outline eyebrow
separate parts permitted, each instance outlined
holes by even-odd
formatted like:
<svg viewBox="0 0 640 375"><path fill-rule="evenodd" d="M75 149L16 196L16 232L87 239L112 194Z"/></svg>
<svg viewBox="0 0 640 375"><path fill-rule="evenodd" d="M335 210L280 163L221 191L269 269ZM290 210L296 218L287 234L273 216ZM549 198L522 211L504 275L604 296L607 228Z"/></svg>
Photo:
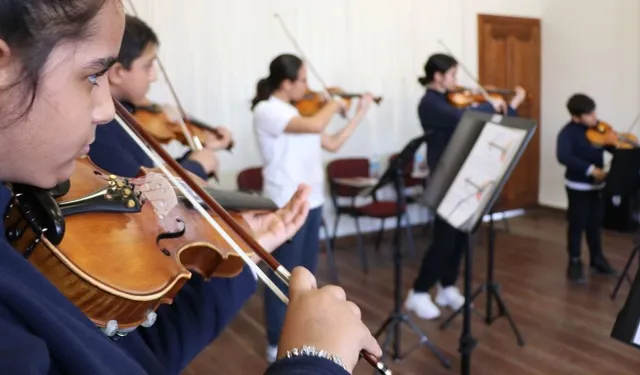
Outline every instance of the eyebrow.
<svg viewBox="0 0 640 375"><path fill-rule="evenodd" d="M117 62L117 58L116 57L108 56L110 57L105 57L96 59L90 62L84 66L88 69L99 70L107 70Z"/></svg>

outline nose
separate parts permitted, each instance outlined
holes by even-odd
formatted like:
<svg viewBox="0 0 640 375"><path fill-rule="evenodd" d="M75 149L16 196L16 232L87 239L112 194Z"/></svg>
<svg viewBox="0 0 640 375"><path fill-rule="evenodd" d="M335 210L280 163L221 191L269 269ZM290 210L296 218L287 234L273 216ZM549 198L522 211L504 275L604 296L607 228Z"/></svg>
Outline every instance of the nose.
<svg viewBox="0 0 640 375"><path fill-rule="evenodd" d="M92 118L92 123L95 125L100 125L108 123L115 118L115 107L108 84L104 85L98 86L98 89L94 93L96 96L94 100L95 105L93 109Z"/></svg>

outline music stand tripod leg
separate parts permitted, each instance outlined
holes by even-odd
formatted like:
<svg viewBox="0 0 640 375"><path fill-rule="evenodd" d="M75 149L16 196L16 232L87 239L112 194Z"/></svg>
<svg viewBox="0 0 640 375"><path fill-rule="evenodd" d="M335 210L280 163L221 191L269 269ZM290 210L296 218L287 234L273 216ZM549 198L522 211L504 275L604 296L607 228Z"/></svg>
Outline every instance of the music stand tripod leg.
<svg viewBox="0 0 640 375"><path fill-rule="evenodd" d="M405 213L406 202L404 198L403 171L402 166L397 165L394 171L393 176L394 184L397 198L396 227L394 234L393 258L394 262L394 309L374 336L378 338L385 330L387 335L384 342L383 356L391 338L394 350L393 357L394 362L398 362L406 355L414 349L422 345L426 345L436 356L445 368L450 368L452 363L435 347L427 337L410 319L408 315L402 312L402 277L403 253L401 244L402 230L403 232L402 218ZM400 348L400 330L403 323L408 325L420 338L419 343L402 354Z"/></svg>
<svg viewBox="0 0 640 375"><path fill-rule="evenodd" d="M640 245L636 245L631 253L625 266L623 271L619 277L613 292L611 296L610 295L611 300L615 299L623 281L626 277L627 279L629 270L634 258L638 255L640 258L640 250ZM639 257L639 262L640 264L640 259Z"/></svg>

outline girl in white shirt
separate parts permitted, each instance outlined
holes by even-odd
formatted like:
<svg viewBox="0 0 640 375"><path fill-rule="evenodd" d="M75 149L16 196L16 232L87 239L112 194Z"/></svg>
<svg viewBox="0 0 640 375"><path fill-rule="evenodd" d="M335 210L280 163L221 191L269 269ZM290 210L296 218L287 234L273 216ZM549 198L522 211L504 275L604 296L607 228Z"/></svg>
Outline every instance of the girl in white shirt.
<svg viewBox="0 0 640 375"><path fill-rule="evenodd" d="M345 111L344 102L339 98L330 98L320 111L313 116L303 117L292 103L302 99L307 89L307 70L302 60L295 55L284 54L275 58L269 66L270 76L259 81L256 95L252 103L254 129L256 133L263 163L264 194L280 206L284 205L303 182L312 188L309 198L310 212L305 223L291 240L273 252L274 257L285 267L290 270L298 266L302 266L315 273L319 248L319 232L322 221L322 208L324 201L324 175L322 161L322 149L332 152L337 152L351 135L370 107L372 96L368 94L361 98L355 116L336 134L325 134L324 130L336 113ZM268 340L267 359L270 363L275 359L286 307L271 291L265 291L265 309ZM285 290L284 285L280 283L281 290Z"/></svg>

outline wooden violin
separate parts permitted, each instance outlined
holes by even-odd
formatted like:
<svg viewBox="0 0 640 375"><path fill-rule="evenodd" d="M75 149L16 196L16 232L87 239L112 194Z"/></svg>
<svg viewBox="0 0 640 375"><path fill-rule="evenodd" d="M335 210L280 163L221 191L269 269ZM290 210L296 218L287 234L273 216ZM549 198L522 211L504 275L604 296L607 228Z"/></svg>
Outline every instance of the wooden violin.
<svg viewBox="0 0 640 375"><path fill-rule="evenodd" d="M140 325L153 324L154 312L161 303L170 303L194 271L206 278L235 276L241 272L244 262L200 215L180 202L168 181L151 170L143 170L140 178L130 179L113 176L96 166L87 158L77 159L75 172L62 190L55 193L14 184L12 189L16 197L7 214L4 224L12 245L37 268L72 302L106 333L125 332ZM215 219L249 256L253 255L251 248L225 221ZM251 230L240 214L233 214L232 219L247 232ZM141 191L146 184L152 187L145 192Z"/></svg>
<svg viewBox="0 0 640 375"><path fill-rule="evenodd" d="M505 100L504 96L512 95L515 94L514 90L504 89L495 89L489 88L485 89L486 94L466 87L459 86L454 90L447 92L447 98L452 105L458 108L462 108L483 103L491 99L496 100Z"/></svg>
<svg viewBox="0 0 640 375"><path fill-rule="evenodd" d="M314 116L327 102L326 97L323 93L310 90L307 91L302 99L294 103L296 107L302 116ZM352 99L361 97L365 94L357 93L348 93L337 87L328 87L327 90L331 96L338 96L345 101L347 110L350 108ZM382 97L374 97L373 101L378 104L382 101Z"/></svg>
<svg viewBox="0 0 640 375"><path fill-rule="evenodd" d="M166 143L174 139L188 146L191 142L196 143L206 139L210 133L219 139L223 137L217 129L191 117L183 117L182 120L188 131L184 130L179 122L171 121L164 110L160 105L151 102L150 104L136 107L134 113L134 117L144 126L147 131L157 139L160 143ZM226 150L231 150L235 144L231 140ZM190 141L192 137L197 137L198 141Z"/></svg>
<svg viewBox="0 0 640 375"><path fill-rule="evenodd" d="M602 147L611 146L607 140L613 136L617 137L617 143L613 146L619 149L633 149L639 147L638 137L634 134L621 132L619 133L615 131L611 125L603 121L599 121L595 127L590 127L586 132L586 136L590 143L598 147Z"/></svg>

